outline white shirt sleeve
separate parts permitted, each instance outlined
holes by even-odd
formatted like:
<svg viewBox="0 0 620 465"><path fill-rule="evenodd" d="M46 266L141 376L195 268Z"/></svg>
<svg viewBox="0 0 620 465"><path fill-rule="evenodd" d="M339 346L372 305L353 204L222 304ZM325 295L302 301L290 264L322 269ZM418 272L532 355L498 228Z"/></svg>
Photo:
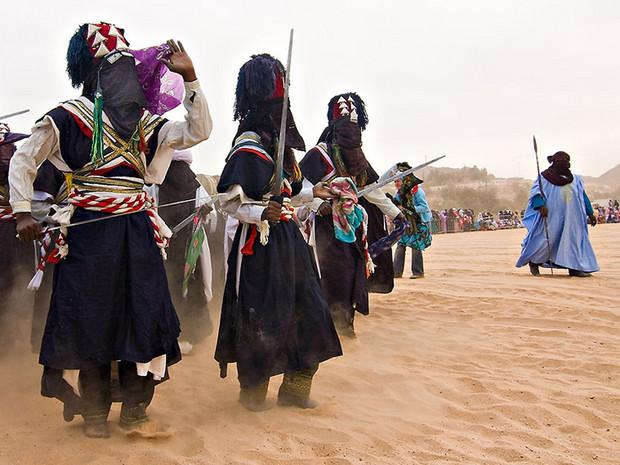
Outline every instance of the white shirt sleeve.
<svg viewBox="0 0 620 465"><path fill-rule="evenodd" d="M259 202L251 199L245 195L240 185L234 185L229 188L226 193L218 193L218 202L223 211L233 218L237 219L239 222L259 225L262 221L261 219L263 212L267 206L267 202Z"/></svg>
<svg viewBox="0 0 620 465"><path fill-rule="evenodd" d="M212 120L206 98L201 88L198 80L185 83L185 95L183 104L187 111L184 121L168 121L161 128L158 135L158 144L156 152L148 167L144 182L161 184L165 177L175 150L182 150L192 147L205 140L210 136L212 129Z"/></svg>
<svg viewBox="0 0 620 465"><path fill-rule="evenodd" d="M311 182L304 178L301 191L295 196L291 200L291 204L294 206L300 206L304 204L307 204L313 201L314 197L313 186Z"/></svg>
<svg viewBox="0 0 620 465"><path fill-rule="evenodd" d="M54 156L62 161L60 155L58 131L51 117L46 116L33 126L31 136L23 143L13 156L10 163L9 171L10 201L14 213L24 213L31 212L31 203L33 196L33 185L37 172L37 167L47 159Z"/></svg>
<svg viewBox="0 0 620 465"><path fill-rule="evenodd" d="M401 212L380 188L370 192L364 196L369 202L375 205L380 209L383 214L387 216L392 220L398 216Z"/></svg>

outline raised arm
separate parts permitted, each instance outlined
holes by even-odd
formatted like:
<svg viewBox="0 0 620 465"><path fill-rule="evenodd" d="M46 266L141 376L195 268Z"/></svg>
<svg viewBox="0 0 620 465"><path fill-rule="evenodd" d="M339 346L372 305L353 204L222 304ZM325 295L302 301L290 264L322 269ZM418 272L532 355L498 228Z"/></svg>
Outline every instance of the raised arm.
<svg viewBox="0 0 620 465"><path fill-rule="evenodd" d="M167 122L160 132L159 137L160 144L165 144L176 150L189 148L208 138L212 129L212 122L207 103L197 78L192 60L186 52L182 43L169 40L168 44L173 52L169 59L162 60L170 70L182 76L185 83L185 91L184 105L187 111L185 121L179 122Z"/></svg>
<svg viewBox="0 0 620 465"><path fill-rule="evenodd" d="M174 150L180 150L192 147L205 140L210 136L212 129L212 121L206 98L197 79L193 64L181 43L170 40L168 43L174 52L169 59L164 61L170 70L181 75L184 79L185 93L183 104L187 112L183 121L169 121L164 124L158 134L157 149L149 166L146 179L148 183L162 183L172 158Z"/></svg>

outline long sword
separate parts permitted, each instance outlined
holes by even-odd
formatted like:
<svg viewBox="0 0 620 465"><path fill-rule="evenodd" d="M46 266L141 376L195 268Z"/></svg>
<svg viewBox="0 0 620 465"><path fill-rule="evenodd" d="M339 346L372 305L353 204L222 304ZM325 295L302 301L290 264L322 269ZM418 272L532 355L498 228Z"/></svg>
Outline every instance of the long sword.
<svg viewBox="0 0 620 465"><path fill-rule="evenodd" d="M8 119L9 118L23 114L24 114L30 111L29 109L25 109L27 110L22 110L17 112L11 113L4 115L0 116L0 120Z"/></svg>
<svg viewBox="0 0 620 465"><path fill-rule="evenodd" d="M285 146L288 110L289 90L292 52L294 29L290 29L290 33L287 63L285 74L284 92L280 132L278 142L278 146L276 164L275 180L271 192L272 195L277 197L281 196L281 192L283 177L283 162Z"/></svg>
<svg viewBox="0 0 620 465"><path fill-rule="evenodd" d="M542 197L545 202L545 208L546 206L546 196L545 196L542 184L539 162L537 142L534 134L533 139L533 143L536 157L536 161L538 178L538 183L540 192ZM553 269L551 255L551 249L548 228L548 224L547 217L543 217L544 229L546 238L548 255L548 261L552 275L554 274Z"/></svg>
<svg viewBox="0 0 620 465"><path fill-rule="evenodd" d="M388 184L396 180L401 179L416 171L445 158L445 155L441 155L443 156L438 157L414 167L397 173L384 179L365 187L358 192L358 198L363 196Z"/></svg>

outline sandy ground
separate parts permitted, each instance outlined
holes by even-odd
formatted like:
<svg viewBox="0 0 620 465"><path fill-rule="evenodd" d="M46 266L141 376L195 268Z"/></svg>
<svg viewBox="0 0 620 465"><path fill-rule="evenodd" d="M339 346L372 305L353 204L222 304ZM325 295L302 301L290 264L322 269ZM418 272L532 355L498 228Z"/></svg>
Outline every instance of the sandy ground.
<svg viewBox="0 0 620 465"><path fill-rule="evenodd" d="M38 397L39 368L33 355L1 360L0 464L56 465L291 464L317 465L374 464L620 464L620 225L601 225L591 232L603 271L588 279L546 276L536 279L513 267L523 234L522 230L438 236L426 256L427 278L423 280L400 279L394 294L372 297L372 315L357 320L359 339L344 341L345 356L322 365L316 379L314 398L322 404L312 412L279 407L256 415L239 407L234 369L227 380L220 380L212 356L213 340L173 369L172 380L160 387L151 411L152 416L171 424L177 433L170 441L142 441L125 438L116 425L110 440L89 440L82 436L80 421L63 424L59 402ZM273 398L280 380L274 380L269 393ZM111 419L116 424L119 409L115 406Z"/></svg>

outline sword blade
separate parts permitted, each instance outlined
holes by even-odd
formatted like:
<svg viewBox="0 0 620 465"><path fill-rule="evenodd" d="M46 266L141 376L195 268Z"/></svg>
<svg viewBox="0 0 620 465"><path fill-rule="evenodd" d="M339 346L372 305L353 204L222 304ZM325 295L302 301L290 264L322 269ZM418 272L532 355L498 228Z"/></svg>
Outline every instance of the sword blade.
<svg viewBox="0 0 620 465"><path fill-rule="evenodd" d="M172 229L173 234L176 234L187 226L192 223L195 217L198 213L198 210L197 210L180 222L173 228Z"/></svg>
<svg viewBox="0 0 620 465"><path fill-rule="evenodd" d="M24 114L30 111L29 109L25 109L27 110L22 110L17 112L11 113L4 115L0 116L0 120L6 119L23 114Z"/></svg>
<svg viewBox="0 0 620 465"><path fill-rule="evenodd" d="M275 181L271 193L276 196L280 196L281 192L283 175L283 161L286 137L286 131L288 111L289 92L291 65L294 29L291 29L290 32L288 54L287 59L287 65L285 75L284 92L282 113L279 137L278 142L278 147L274 179Z"/></svg>
<svg viewBox="0 0 620 465"><path fill-rule="evenodd" d="M447 156L443 155L429 161L416 166L404 171L395 174L391 176L386 178L382 181L374 183L364 188L358 192L358 198L359 198L392 182L396 180L401 179L418 170L434 163L446 157Z"/></svg>

